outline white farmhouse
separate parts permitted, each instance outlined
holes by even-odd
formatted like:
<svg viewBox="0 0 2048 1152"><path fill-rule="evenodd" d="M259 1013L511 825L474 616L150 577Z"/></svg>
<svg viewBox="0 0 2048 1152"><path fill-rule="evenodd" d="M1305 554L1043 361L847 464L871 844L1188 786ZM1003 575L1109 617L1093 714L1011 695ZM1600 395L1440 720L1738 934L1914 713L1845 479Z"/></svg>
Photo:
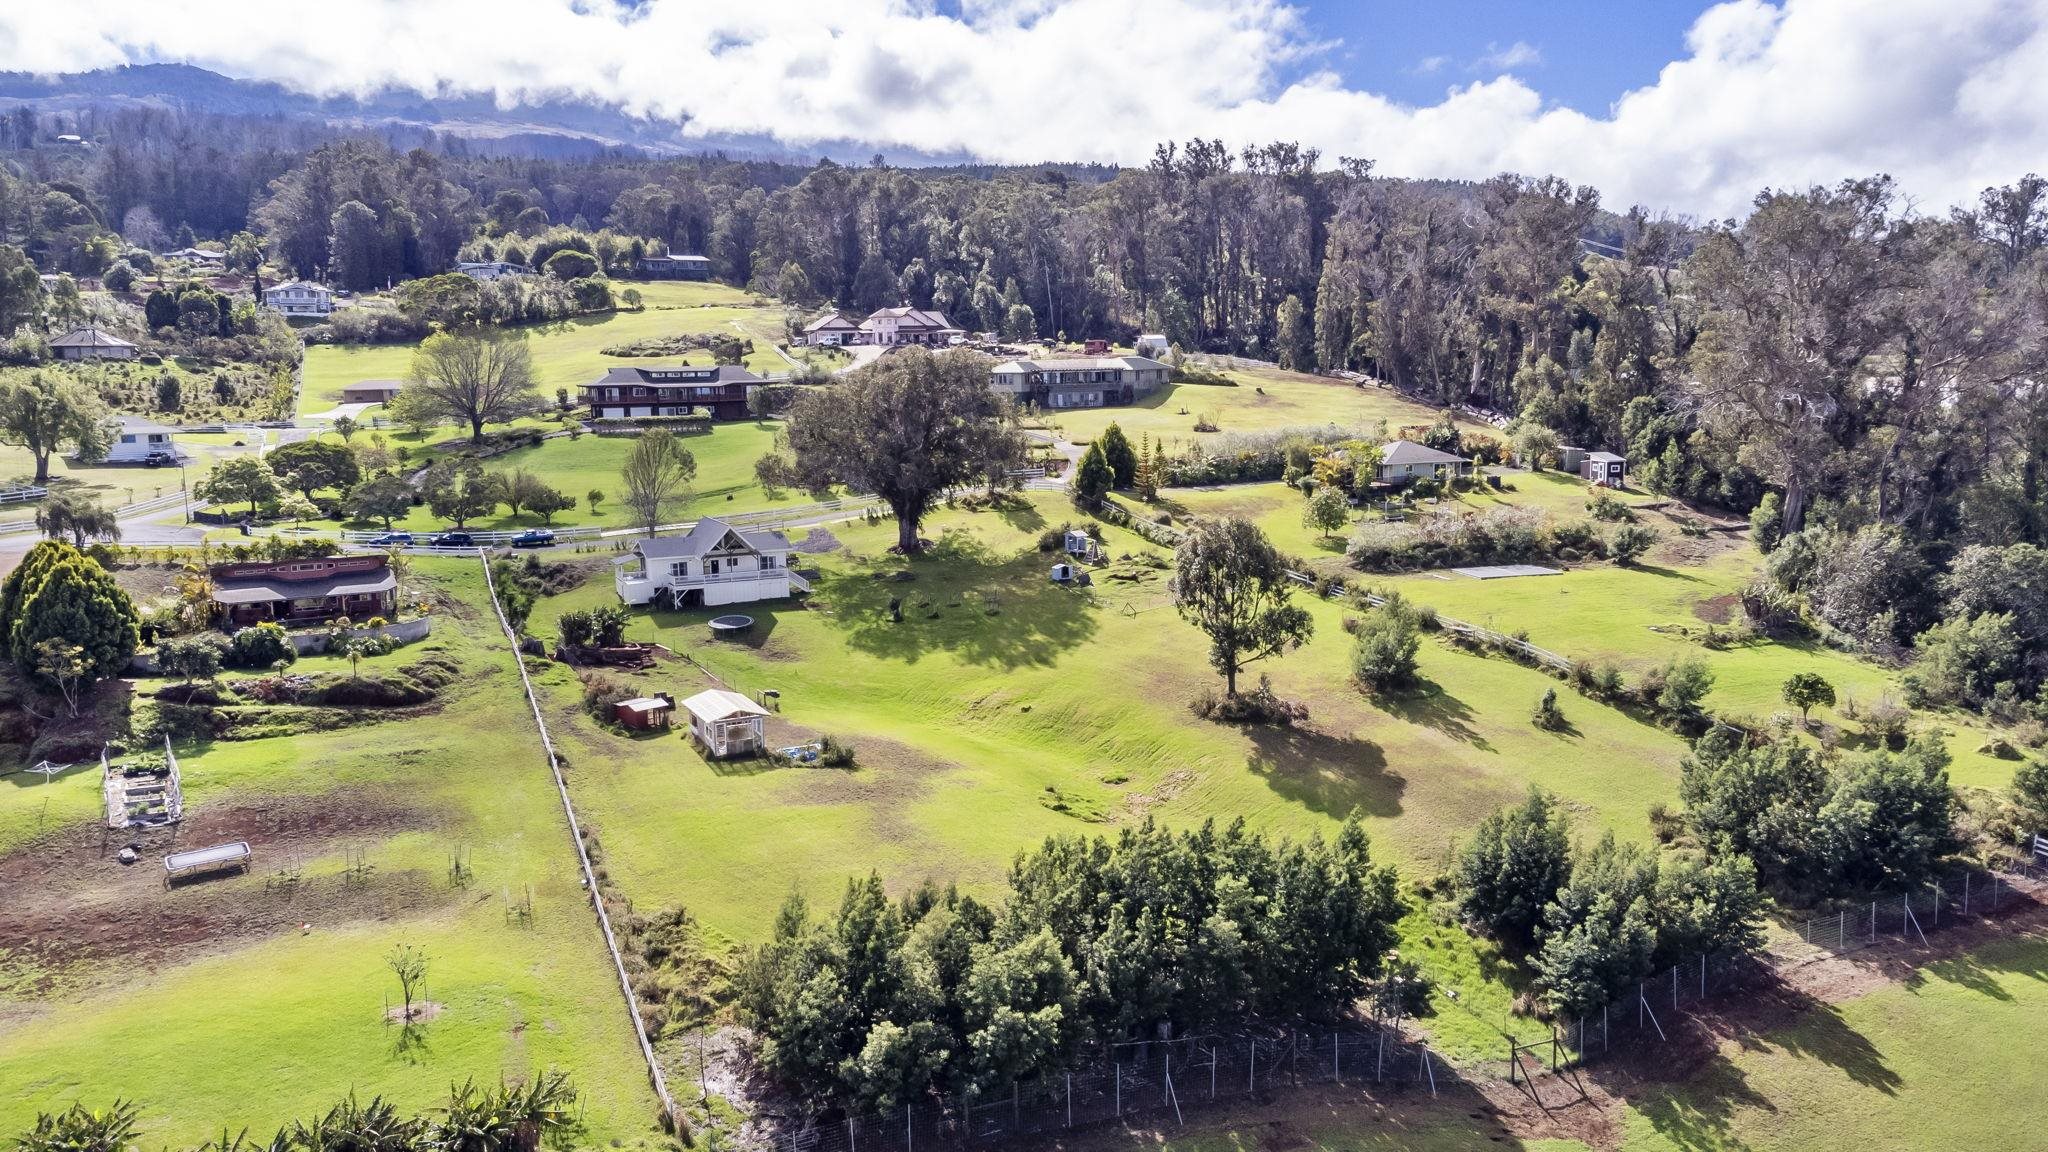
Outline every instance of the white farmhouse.
<svg viewBox="0 0 2048 1152"><path fill-rule="evenodd" d="M132 416L121 416L104 460L110 464L176 465L188 459L187 455L174 439L177 429Z"/></svg>
<svg viewBox="0 0 2048 1152"><path fill-rule="evenodd" d="M991 369L991 387L1018 402L1044 410L1128 405L1167 385L1171 370L1166 364L1140 356L1005 361Z"/></svg>
<svg viewBox="0 0 2048 1152"><path fill-rule="evenodd" d="M331 291L325 286L308 281L294 281L263 289L263 303L266 308L288 315L304 315L325 316L331 314L334 308Z"/></svg>
<svg viewBox="0 0 2048 1152"><path fill-rule="evenodd" d="M810 592L809 582L789 569L790 542L779 532L736 528L712 517L699 520L687 534L639 539L630 555L615 561L615 588L623 602L636 606L658 602L675 607L714 606L786 598L794 592Z"/></svg>

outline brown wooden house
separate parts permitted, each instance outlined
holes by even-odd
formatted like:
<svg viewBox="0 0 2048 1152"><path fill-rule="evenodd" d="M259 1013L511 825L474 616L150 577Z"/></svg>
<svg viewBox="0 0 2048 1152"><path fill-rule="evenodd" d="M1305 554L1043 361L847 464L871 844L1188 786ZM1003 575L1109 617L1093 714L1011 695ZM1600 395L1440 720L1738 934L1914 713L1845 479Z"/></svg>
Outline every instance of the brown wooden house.
<svg viewBox="0 0 2048 1152"><path fill-rule="evenodd" d="M396 580L385 555L302 558L276 562L251 562L216 565L209 569L214 601L226 627L239 628L266 621L313 622L346 617L358 624L374 616L390 617L396 613Z"/></svg>
<svg viewBox="0 0 2048 1152"><path fill-rule="evenodd" d="M695 409L707 409L717 421L748 419L748 392L763 380L739 365L698 366L624 366L611 368L605 375L583 389L594 419L690 415Z"/></svg>

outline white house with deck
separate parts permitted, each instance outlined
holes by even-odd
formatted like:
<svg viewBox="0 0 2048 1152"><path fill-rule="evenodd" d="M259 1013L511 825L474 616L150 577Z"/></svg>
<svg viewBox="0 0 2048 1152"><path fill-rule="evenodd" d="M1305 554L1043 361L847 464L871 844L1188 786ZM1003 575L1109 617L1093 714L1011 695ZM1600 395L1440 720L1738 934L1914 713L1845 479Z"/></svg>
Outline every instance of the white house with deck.
<svg viewBox="0 0 2048 1152"><path fill-rule="evenodd" d="M789 569L791 544L780 532L737 528L712 517L698 521L687 534L637 539L630 554L615 561L615 589L626 605L644 605L659 602L676 607L716 606L786 598L796 592L810 592L808 581Z"/></svg>
<svg viewBox="0 0 2048 1152"><path fill-rule="evenodd" d="M304 315L325 316L331 314L334 308L331 290L325 286L308 281L295 281L263 289L263 307L288 315Z"/></svg>

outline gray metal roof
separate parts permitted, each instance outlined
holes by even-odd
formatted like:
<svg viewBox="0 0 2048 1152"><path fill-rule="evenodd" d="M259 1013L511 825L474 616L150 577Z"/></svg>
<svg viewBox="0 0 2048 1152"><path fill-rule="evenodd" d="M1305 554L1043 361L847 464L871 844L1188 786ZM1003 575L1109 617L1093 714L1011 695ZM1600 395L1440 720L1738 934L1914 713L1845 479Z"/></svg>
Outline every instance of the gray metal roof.
<svg viewBox="0 0 2048 1152"><path fill-rule="evenodd" d="M1412 441L1397 440L1383 446L1383 464L1389 465L1465 463L1464 458L1453 454L1440 451Z"/></svg>
<svg viewBox="0 0 2048 1152"><path fill-rule="evenodd" d="M720 520L707 517L696 522L689 533L678 536L666 536L639 540L634 547L641 555L650 560L688 559L702 557L714 549L729 533L735 536L747 547L757 551L789 551L789 541L781 533L769 530L750 530L731 526Z"/></svg>
<svg viewBox="0 0 2048 1152"><path fill-rule="evenodd" d="M95 326L85 326L73 330L50 341L50 347L85 347L132 348L137 347L134 343L107 333Z"/></svg>
<svg viewBox="0 0 2048 1152"><path fill-rule="evenodd" d="M730 365L654 365L636 366L628 365L611 368L593 384L635 384L659 387L681 387L713 385L763 383L762 379L742 366ZM688 377L671 379L654 379L653 373L687 373Z"/></svg>
<svg viewBox="0 0 2048 1152"><path fill-rule="evenodd" d="M396 586L395 574L388 567L366 572L342 573L324 580L293 581L277 580L222 581L215 584L212 598L218 603L229 605L368 594L393 590Z"/></svg>

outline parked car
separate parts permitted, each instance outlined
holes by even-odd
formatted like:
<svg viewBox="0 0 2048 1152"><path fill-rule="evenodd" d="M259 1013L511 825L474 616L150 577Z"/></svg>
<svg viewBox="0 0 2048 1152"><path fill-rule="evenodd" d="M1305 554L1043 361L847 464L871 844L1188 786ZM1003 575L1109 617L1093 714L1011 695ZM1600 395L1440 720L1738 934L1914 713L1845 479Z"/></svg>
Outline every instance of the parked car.
<svg viewBox="0 0 2048 1152"><path fill-rule="evenodd" d="M519 548L535 548L552 546L557 539L552 531L541 529L530 529L518 533L510 542L511 546Z"/></svg>
<svg viewBox="0 0 2048 1152"><path fill-rule="evenodd" d="M476 543L473 536L469 533L464 531L452 531L443 533L435 537L431 541L432 546L445 548L460 547L474 547Z"/></svg>
<svg viewBox="0 0 2048 1152"><path fill-rule="evenodd" d="M369 543L379 546L410 546L415 542L412 534L408 532L388 532L371 539Z"/></svg>
<svg viewBox="0 0 2048 1152"><path fill-rule="evenodd" d="M174 454L162 451L150 452L145 458L143 462L146 467L153 468L176 465L178 461Z"/></svg>

